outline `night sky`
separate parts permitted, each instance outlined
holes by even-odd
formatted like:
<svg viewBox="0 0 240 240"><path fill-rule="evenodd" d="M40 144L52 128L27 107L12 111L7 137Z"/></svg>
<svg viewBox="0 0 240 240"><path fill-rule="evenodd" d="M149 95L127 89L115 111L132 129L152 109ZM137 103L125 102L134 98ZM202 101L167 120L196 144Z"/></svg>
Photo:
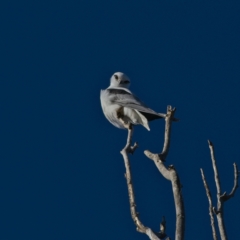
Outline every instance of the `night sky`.
<svg viewBox="0 0 240 240"><path fill-rule="evenodd" d="M126 143L127 131L118 129L109 123L104 116L100 104L100 90L108 87L111 75L118 71L126 73L131 79L131 91L157 112L165 112L168 104L177 108L175 116L181 120L173 123L171 148L165 165L173 164L178 171L183 187L183 193L186 212L186 239L212 239L207 200L200 173L202 167L212 191L214 204L216 204L216 190L207 140L213 141L223 190L229 193L233 185L233 161L240 165L239 139L240 79L240 1L218 1L110 0L90 0L68 1L64 0L18 1L0 2L0 111L0 240L56 240L103 239L125 240L132 239L145 240L147 236L137 232L130 215L124 165L120 152ZM150 123L150 133L141 126L135 126L133 140L139 142L139 148L131 158L132 174L138 211L143 224L158 232L162 215L166 216L168 235L174 240L175 214L171 184L161 176L153 162L144 156L143 151L147 149L153 152L160 152L163 144L164 120L157 120ZM235 196L225 204L225 220L229 239L240 239L240 189Z"/></svg>

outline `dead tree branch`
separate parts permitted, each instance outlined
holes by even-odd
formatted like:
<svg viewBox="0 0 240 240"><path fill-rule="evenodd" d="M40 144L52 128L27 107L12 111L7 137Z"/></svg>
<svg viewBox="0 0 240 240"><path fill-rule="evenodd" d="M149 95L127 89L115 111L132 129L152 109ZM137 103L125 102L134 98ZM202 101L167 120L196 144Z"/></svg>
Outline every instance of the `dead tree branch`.
<svg viewBox="0 0 240 240"><path fill-rule="evenodd" d="M165 133L163 149L161 153L160 154L156 154L152 153L148 150L144 151L145 155L152 160L153 160L156 166L160 172L167 180L171 181L175 205L176 213L176 225L175 240L184 240L185 220L184 205L182 196L181 191L181 185L179 177L176 170L174 169L173 165L172 165L167 168L165 167L164 163L168 154L168 153L170 146L170 142L171 124L173 120L177 120L174 118L174 114L176 110L175 107L173 110L171 106L168 106L167 110L167 114L165 120Z"/></svg>
<svg viewBox="0 0 240 240"><path fill-rule="evenodd" d="M210 191L204 175L204 173L202 169L200 169L202 177L202 178L206 192L207 197L209 202L209 212L211 225L212 229L213 239L216 240L217 240L217 236L214 222L214 218L213 209L212 200L211 193Z"/></svg>
<svg viewBox="0 0 240 240"><path fill-rule="evenodd" d="M138 231L142 233L144 233L152 240L157 240L161 239L160 237L149 228L143 225L144 224L140 221L139 214L137 211L136 206L135 198L132 180L130 164L128 153L133 154L137 147L137 143L135 143L132 147L131 144L133 129L131 125L128 130L128 134L126 146L122 149L121 153L123 157L125 165L126 171L125 176L127 183L128 193L129 197L130 207L131 216Z"/></svg>
<svg viewBox="0 0 240 240"><path fill-rule="evenodd" d="M227 235L225 227L223 215L224 213L223 209L224 205L224 201L225 202L234 196L235 193L238 186L238 182L239 172L236 163L232 164L234 165L234 184L231 192L228 195L225 191L222 195L221 192L221 187L219 175L217 167L216 162L214 151L214 147L212 143L213 142L208 141L208 145L209 145L212 163L214 173L214 177L216 185L217 191L217 208L213 207L212 208L213 213L217 216L218 226L220 234L221 240L228 240ZM204 185L205 187L205 182Z"/></svg>
<svg viewBox="0 0 240 240"><path fill-rule="evenodd" d="M230 198L234 197L234 195L238 187L238 181L239 173L238 168L236 164L237 163L233 163L234 169L234 185L232 191L231 190L230 194L227 195L225 191L225 193L221 195L222 200L225 201L229 200Z"/></svg>
<svg viewBox="0 0 240 240"><path fill-rule="evenodd" d="M208 140L212 162L213 169L214 173L214 177L216 185L217 191L217 211L214 207L214 213L216 214L217 218L220 235L222 240L227 240L227 235L224 222L223 213L223 207L221 195L221 189L219 175L216 163L213 144L209 141Z"/></svg>

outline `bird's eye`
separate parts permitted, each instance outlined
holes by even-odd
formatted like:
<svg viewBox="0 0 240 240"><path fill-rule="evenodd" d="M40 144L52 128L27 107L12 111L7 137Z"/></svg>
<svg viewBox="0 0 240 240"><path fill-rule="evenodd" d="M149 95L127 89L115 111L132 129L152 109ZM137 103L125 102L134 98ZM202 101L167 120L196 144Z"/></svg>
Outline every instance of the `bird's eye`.
<svg viewBox="0 0 240 240"><path fill-rule="evenodd" d="M114 75L115 79L118 80L118 76L116 75Z"/></svg>

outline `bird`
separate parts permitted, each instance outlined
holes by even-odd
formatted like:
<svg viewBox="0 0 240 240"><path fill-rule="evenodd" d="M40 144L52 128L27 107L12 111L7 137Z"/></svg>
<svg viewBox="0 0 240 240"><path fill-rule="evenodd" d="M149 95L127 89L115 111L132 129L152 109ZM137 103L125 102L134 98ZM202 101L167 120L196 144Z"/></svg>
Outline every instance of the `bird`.
<svg viewBox="0 0 240 240"><path fill-rule="evenodd" d="M133 125L141 125L150 131L149 124L148 122L156 119L165 118L166 114L156 112L143 103L142 101L129 90L130 84L130 80L128 76L121 72L116 72L111 76L110 81L110 85L106 90L101 90L100 95L100 100L102 109L105 116L111 124L118 128L123 129L129 129Z"/></svg>

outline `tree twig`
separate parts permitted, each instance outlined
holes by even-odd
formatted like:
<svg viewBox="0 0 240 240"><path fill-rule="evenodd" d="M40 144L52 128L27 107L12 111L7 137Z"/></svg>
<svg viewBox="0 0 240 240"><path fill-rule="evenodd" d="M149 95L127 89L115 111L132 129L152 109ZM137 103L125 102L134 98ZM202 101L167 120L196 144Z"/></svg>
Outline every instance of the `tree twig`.
<svg viewBox="0 0 240 240"><path fill-rule="evenodd" d="M166 230L166 221L164 215L162 218L162 222L160 224L160 233L165 234Z"/></svg>
<svg viewBox="0 0 240 240"><path fill-rule="evenodd" d="M176 225L175 240L183 240L184 238L185 222L185 218L184 205L182 196L181 191L181 185L179 177L173 165L169 166L168 169L165 167L164 162L165 161L169 151L170 145L170 141L171 125L176 109L171 107L172 106L168 106L167 111L167 115L165 119L165 132L163 149L161 153L159 154L154 154L147 150L144 151L145 155L152 160L153 160L156 166L160 172L167 180L171 181L175 205L176 213Z"/></svg>
<svg viewBox="0 0 240 240"><path fill-rule="evenodd" d="M204 175L204 173L202 169L200 169L202 177L203 182L206 192L207 197L209 202L209 212L211 225L212 229L213 239L216 240L217 240L217 237L214 221L213 209L212 200L211 193L209 189L208 185L206 181L206 179Z"/></svg>
<svg viewBox="0 0 240 240"><path fill-rule="evenodd" d="M233 164L234 168L234 184L231 192L229 192L231 193L227 195L225 191L225 193L221 195L221 198L224 202L228 200L233 197L234 197L234 195L238 187L238 183L239 173L238 168L236 164L236 163Z"/></svg>
<svg viewBox="0 0 240 240"><path fill-rule="evenodd" d="M168 106L167 109L167 115L165 119L165 128L164 143L163 148L161 154L159 154L160 159L164 162L168 154L168 152L170 148L171 129L171 124L173 119L175 119L174 116L174 114L176 110L176 108L171 109L173 108L170 106Z"/></svg>

